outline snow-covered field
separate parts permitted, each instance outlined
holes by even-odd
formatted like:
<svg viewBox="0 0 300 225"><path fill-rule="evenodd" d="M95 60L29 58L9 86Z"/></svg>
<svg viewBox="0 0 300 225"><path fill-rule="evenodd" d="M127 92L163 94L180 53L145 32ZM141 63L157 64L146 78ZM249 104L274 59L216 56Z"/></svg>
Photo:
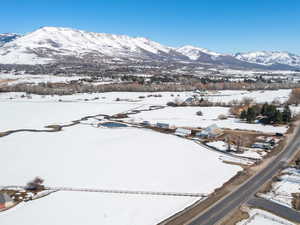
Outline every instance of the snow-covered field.
<svg viewBox="0 0 300 225"><path fill-rule="evenodd" d="M160 122L165 123L169 123L170 125L181 126L199 127L204 128L214 124L218 125L221 128L225 128L247 130L251 130L263 132L268 132L272 133L277 132L285 133L288 127L284 126L276 126L257 124L252 124L246 123L235 118L228 118L224 120L218 119L218 115L229 115L229 108L225 107L168 107L163 109L152 111L147 111L131 116L137 120L145 120L149 121L153 123ZM195 115L198 111L202 112L203 116Z"/></svg>
<svg viewBox="0 0 300 225"><path fill-rule="evenodd" d="M214 142L210 142L206 143L207 145L215 148L222 151L227 151L228 149L228 144L222 141L212 141Z"/></svg>
<svg viewBox="0 0 300 225"><path fill-rule="evenodd" d="M275 182L272 187L272 190L266 194L260 194L260 196L270 200L286 206L292 208L292 193L299 193L300 189L300 170L299 170L292 168L288 168L283 171L284 175L280 176L281 181Z"/></svg>
<svg viewBox="0 0 300 225"><path fill-rule="evenodd" d="M248 157L254 159L261 159L263 155L267 154L261 149L245 148L243 147L244 152L242 153L238 153L232 152L230 153L239 156ZM208 142L206 143L207 145L217 149L221 151L222 151L226 152L228 149L228 143L226 143L223 141L211 141L213 142ZM237 147L238 146L232 145L231 144L231 149L236 149Z"/></svg>
<svg viewBox="0 0 300 225"><path fill-rule="evenodd" d="M17 129L42 129L45 125L62 124L66 124L71 122L71 121L80 119L85 116L101 114L101 113L110 115L128 110L132 108L135 108L135 104L126 103L120 104L116 103L108 105L104 103L90 102L76 102L78 103L70 102L12 102L7 101L3 102L0 102L1 111L0 124L0 132L3 131Z"/></svg>
<svg viewBox="0 0 300 225"><path fill-rule="evenodd" d="M48 96L30 95L32 98L32 100L56 100L60 99L65 100L72 101L87 99L92 99L98 96L99 101L111 102L116 100L116 98L124 99L128 99L138 101L145 104L161 104L165 105L168 101L173 101L176 99L183 101L189 97L190 97L196 93L190 92L127 92L111 92L107 93L83 93L71 95L63 96ZM209 92L207 98L212 101L219 102L228 102L234 100L241 100L245 97L249 97L254 99L258 102L264 103L265 102L271 102L275 100L283 101L287 100L290 93L292 89L284 89L280 90L253 91L233 91L229 90L214 92ZM11 97L13 98L20 99L20 96L26 93L0 93L0 100L7 99ZM151 95L161 95L161 97L146 97ZM146 98L138 98L141 96Z"/></svg>
<svg viewBox="0 0 300 225"><path fill-rule="evenodd" d="M19 74L18 75L12 74L1 74L0 72L0 84L2 80L3 81L8 81L10 82L5 82L5 84L10 85L22 84L24 83L29 84L48 83L68 83L72 81L75 81L83 79L90 79L90 77L84 76L71 76L45 75L46 74L40 75ZM112 83L114 82L110 79L105 79L103 80L95 81L90 84L94 85Z"/></svg>
<svg viewBox="0 0 300 225"><path fill-rule="evenodd" d="M88 125L79 125L54 133L21 133L8 136L1 139L0 146L3 160L2 165L7 170L2 170L0 185L21 185L36 176L40 176L45 179L46 185L95 188L155 191L185 192L202 193L210 193L240 171L241 167L225 164L219 158L219 154L205 149L191 141L171 135L163 134L148 130L132 128L112 129L95 128ZM149 201L150 197L128 197L124 195L78 194L58 193L24 205L20 208L10 212L6 215L1 215L1 224L16 224L17 218L22 218L22 225L32 224L33 219L44 220L43 225L49 225L60 224L59 221L68 221L68 224L80 224L85 217L90 218L83 224L95 224L95 220L100 224L117 224L130 225L137 224L152 225L186 207L198 198L174 198L156 197ZM57 216L53 217L55 212L59 212Z"/></svg>
<svg viewBox="0 0 300 225"><path fill-rule="evenodd" d="M152 196L116 195L108 194L86 193L64 192L57 192L45 198L23 204L0 215L1 225L15 225L19 224L26 225L60 225L64 224L81 225L93 225L97 224L106 225L153 225L158 223L196 201L195 198Z"/></svg>
<svg viewBox="0 0 300 225"><path fill-rule="evenodd" d="M173 135L164 134L145 129L129 128L110 129L106 128L96 128L89 125L92 120L52 133L17 133L0 138L2 165L0 185L22 185L38 175L45 179L45 184L53 186L66 186L84 188L94 188L151 191L209 193L221 186L238 172L242 170L240 166L227 164L222 161L237 160L206 149L192 141L177 137ZM148 225L156 224L200 199L188 197L160 197L111 194L58 192L42 199L22 204L12 210L0 215L1 225L19 224L28 225L36 224L51 225L60 225L62 220L68 224L97 224ZM0 132L15 129L40 129L47 125L58 124L68 124L73 121L89 115L106 114L110 115L134 109L143 109L153 105L163 105L178 98L185 99L191 96L192 92L130 93L113 92L109 93L79 94L67 96L49 96L27 95L23 93L0 93L0 105L1 109L0 126ZM266 132L284 132L286 128L242 123L238 119L230 118L223 120L217 119L220 114L228 115L228 108L222 107L167 107L163 109L144 112L133 115L129 120L148 120L152 122L167 122L174 125L181 126L206 127L214 123L221 127L254 130ZM203 116L195 116L198 110L203 111ZM120 101L115 100L120 97Z"/></svg>
<svg viewBox="0 0 300 225"><path fill-rule="evenodd" d="M24 75L20 74L21 75L7 74L0 74L0 81L3 80L14 80L8 83L9 85L13 85L23 83L32 83L36 84L38 83L57 82L70 82L70 81L82 79L88 77L72 76L63 76L43 75L27 75L29 74Z"/></svg>
<svg viewBox="0 0 300 225"><path fill-rule="evenodd" d="M294 223L292 223L282 218L270 213L269 212L257 209L251 209L249 212L250 217L249 218L238 223L237 225L294 225Z"/></svg>
<svg viewBox="0 0 300 225"><path fill-rule="evenodd" d="M209 100L217 102L229 102L233 100L241 100L244 98L250 98L254 99L257 103L271 102L275 100L278 101L283 102L287 100L291 91L290 89L281 89L279 90L275 90L255 91L239 91L231 90L219 91L221 92L215 94L215 96L212 96L208 98Z"/></svg>

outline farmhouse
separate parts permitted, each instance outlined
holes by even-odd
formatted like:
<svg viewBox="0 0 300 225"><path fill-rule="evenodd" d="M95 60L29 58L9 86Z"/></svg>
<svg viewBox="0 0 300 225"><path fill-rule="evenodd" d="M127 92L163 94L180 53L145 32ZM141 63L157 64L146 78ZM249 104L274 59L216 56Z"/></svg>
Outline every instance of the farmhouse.
<svg viewBox="0 0 300 225"><path fill-rule="evenodd" d="M188 129L182 128L177 128L175 132L175 135L182 136L183 137L191 135L192 131Z"/></svg>
<svg viewBox="0 0 300 225"><path fill-rule="evenodd" d="M3 211L13 206L14 204L14 202L12 198L5 192L1 192L0 195L0 211Z"/></svg>
<svg viewBox="0 0 300 225"><path fill-rule="evenodd" d="M200 132L197 132L196 135L197 137L204 138L213 138L221 135L222 134L222 130L215 124L212 125L206 128Z"/></svg>

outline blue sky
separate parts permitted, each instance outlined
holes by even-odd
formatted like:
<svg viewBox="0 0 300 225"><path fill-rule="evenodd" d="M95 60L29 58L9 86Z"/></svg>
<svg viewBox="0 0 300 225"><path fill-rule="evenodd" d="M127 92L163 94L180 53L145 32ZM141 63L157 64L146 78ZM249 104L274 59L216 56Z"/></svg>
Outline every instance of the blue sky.
<svg viewBox="0 0 300 225"><path fill-rule="evenodd" d="M99 0L9 0L0 2L0 33L9 32L22 33L28 33L42 26L54 26L69 27L97 32L124 34L132 36L143 36L167 45L176 47L188 44L207 48L215 51L231 53L258 50L284 50L300 54L300 0L172 0L122 0L109 0L105 1Z"/></svg>

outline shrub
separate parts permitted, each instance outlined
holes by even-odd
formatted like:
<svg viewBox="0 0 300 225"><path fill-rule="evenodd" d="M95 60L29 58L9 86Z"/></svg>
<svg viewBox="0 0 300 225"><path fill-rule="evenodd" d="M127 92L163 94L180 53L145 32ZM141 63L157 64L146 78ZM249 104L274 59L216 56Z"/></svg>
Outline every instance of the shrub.
<svg viewBox="0 0 300 225"><path fill-rule="evenodd" d="M167 105L168 106L174 107L177 106L176 103L172 102L168 102Z"/></svg>
<svg viewBox="0 0 300 225"><path fill-rule="evenodd" d="M199 111L195 113L197 114L195 115L199 116L203 116L203 115L202 111Z"/></svg>
<svg viewBox="0 0 300 225"><path fill-rule="evenodd" d="M228 118L226 115L222 114L221 113L218 117L218 119L223 120L224 120Z"/></svg>

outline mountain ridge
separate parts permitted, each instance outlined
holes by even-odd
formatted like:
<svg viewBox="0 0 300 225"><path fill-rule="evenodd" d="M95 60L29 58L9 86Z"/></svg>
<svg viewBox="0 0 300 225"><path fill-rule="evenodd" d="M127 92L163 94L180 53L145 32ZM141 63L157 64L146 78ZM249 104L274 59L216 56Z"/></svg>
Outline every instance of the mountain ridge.
<svg viewBox="0 0 300 225"><path fill-rule="evenodd" d="M2 46L6 43L10 42L22 36L14 33L2 33L4 34L0 34L0 47Z"/></svg>
<svg viewBox="0 0 300 225"><path fill-rule="evenodd" d="M294 68L300 68L300 56L290 53L261 51L254 53L238 53L234 55L217 53L204 48L188 45L177 48L166 46L159 43L143 37L132 37L125 35L121 35L90 32L70 28L58 27L49 27L45 26L23 36L11 36L11 39L6 39L5 43L0 46L0 64L31 64L29 65L56 63L54 62L75 60L79 61L99 63L118 61L124 62L128 61L135 62L151 61L156 62L167 62L169 61L183 63L200 63L230 67L253 68L266 69L274 67L291 69Z"/></svg>

